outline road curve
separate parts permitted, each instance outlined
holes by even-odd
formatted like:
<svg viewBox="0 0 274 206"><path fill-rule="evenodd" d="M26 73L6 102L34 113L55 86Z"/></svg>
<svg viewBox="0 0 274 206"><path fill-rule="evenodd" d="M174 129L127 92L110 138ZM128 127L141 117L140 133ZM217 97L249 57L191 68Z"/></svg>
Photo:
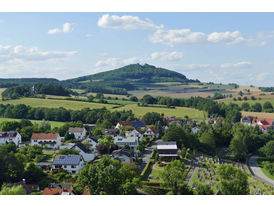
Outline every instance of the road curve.
<svg viewBox="0 0 274 206"><path fill-rule="evenodd" d="M257 160L258 156L251 156L248 160L248 165L252 172L254 176L255 176L264 182L269 184L273 186L274 188L274 180L271 179L264 174L259 166L258 167Z"/></svg>

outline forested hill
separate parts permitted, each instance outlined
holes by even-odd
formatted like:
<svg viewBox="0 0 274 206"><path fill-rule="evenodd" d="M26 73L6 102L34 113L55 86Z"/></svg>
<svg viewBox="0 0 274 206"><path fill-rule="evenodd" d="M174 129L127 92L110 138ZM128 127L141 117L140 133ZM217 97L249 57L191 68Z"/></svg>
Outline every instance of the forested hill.
<svg viewBox="0 0 274 206"><path fill-rule="evenodd" d="M152 65L147 64L143 65L139 64L131 64L120 68L109 71L99 73L92 75L85 76L73 79L67 80L65 82L75 83L76 82L85 83L94 81L98 82L99 81L123 81L128 80L126 81L145 82L186 82L190 81L184 75L177 72L161 68L158 68Z"/></svg>
<svg viewBox="0 0 274 206"><path fill-rule="evenodd" d="M28 85L32 85L38 83L42 83L40 84L47 83L56 83L60 82L59 80L52 78L8 78L6 79L0 78L0 88L7 88L21 85L25 84Z"/></svg>

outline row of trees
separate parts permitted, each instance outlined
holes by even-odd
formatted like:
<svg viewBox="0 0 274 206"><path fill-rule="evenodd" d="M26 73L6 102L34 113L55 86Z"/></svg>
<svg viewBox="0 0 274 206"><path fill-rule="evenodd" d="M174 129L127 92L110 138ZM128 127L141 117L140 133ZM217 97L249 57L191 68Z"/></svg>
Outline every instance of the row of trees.
<svg viewBox="0 0 274 206"><path fill-rule="evenodd" d="M241 115L240 111L240 107L236 104L232 104L226 105L223 103L219 103L211 99L212 98L193 97L186 99L182 98L178 98L164 97L160 96L155 98L150 95L145 95L142 99L141 101L146 104L157 104L171 106L178 106L195 108L196 109L206 111L208 114L208 116L215 116L224 117L228 120L233 122L237 122L240 121Z"/></svg>
<svg viewBox="0 0 274 206"><path fill-rule="evenodd" d="M251 105L247 102L246 102L241 105L241 109L244 111L259 112L267 112L272 113L274 110L273 111L273 106L271 102L267 101L263 104L263 107L260 102L259 104L258 102L252 105Z"/></svg>
<svg viewBox="0 0 274 206"><path fill-rule="evenodd" d="M98 122L102 122L106 119L112 123L113 125L120 121L131 121L135 119L134 115L131 110L127 111L117 111L111 112L105 108L93 109L85 108L81 110L68 110L62 107L58 108L44 108L38 107L34 108L27 106L23 104L13 105L8 104L6 105L0 104L0 117L11 118L27 119L40 120L59 121L63 122L80 121L84 123L89 123L93 124Z"/></svg>
<svg viewBox="0 0 274 206"><path fill-rule="evenodd" d="M33 97L38 94L46 95L52 95L69 96L70 92L69 90L65 88L60 84L54 84L52 83L46 84L37 83L33 85L23 85L7 88L2 94L2 98L3 100L12 99L16 99L22 97Z"/></svg>

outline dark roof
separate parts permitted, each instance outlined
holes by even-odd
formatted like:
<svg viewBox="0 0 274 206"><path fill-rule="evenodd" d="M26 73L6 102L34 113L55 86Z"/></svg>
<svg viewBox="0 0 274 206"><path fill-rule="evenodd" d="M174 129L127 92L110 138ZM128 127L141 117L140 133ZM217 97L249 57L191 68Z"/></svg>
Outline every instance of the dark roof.
<svg viewBox="0 0 274 206"><path fill-rule="evenodd" d="M81 155L57 155L54 160L53 164L56 165L78 165L80 163L81 159Z"/></svg>
<svg viewBox="0 0 274 206"><path fill-rule="evenodd" d="M129 150L125 149L120 149L118 150L114 150L112 153L112 155L116 155L115 154L119 155L119 154L123 155L123 154L129 157L131 157L131 152Z"/></svg>
<svg viewBox="0 0 274 206"><path fill-rule="evenodd" d="M17 136L17 132L15 131L10 131L8 132L0 132L0 138L13 138Z"/></svg>
<svg viewBox="0 0 274 206"><path fill-rule="evenodd" d="M132 121L132 126L135 127L146 127L146 125L141 121Z"/></svg>
<svg viewBox="0 0 274 206"><path fill-rule="evenodd" d="M157 145L177 145L176 142L177 141L171 141L167 142L158 142Z"/></svg>
<svg viewBox="0 0 274 206"><path fill-rule="evenodd" d="M81 149L84 153L91 153L91 152L86 146L81 143L79 143L75 144L72 148L76 147L76 146Z"/></svg>

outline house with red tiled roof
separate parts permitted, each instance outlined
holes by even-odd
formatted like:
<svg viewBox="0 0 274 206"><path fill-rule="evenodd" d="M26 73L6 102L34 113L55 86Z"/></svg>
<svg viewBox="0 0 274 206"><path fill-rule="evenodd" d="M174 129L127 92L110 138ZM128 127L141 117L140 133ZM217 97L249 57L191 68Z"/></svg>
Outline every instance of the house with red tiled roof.
<svg viewBox="0 0 274 206"><path fill-rule="evenodd" d="M8 132L0 132L0 145L6 144L12 142L17 146L19 146L19 144L20 144L22 140L21 139L21 134L20 136L19 132L14 131L10 131Z"/></svg>
<svg viewBox="0 0 274 206"><path fill-rule="evenodd" d="M153 137L158 138L159 136L159 134L157 130L153 127L148 127L150 128L147 128L144 134L144 137L148 137L152 138Z"/></svg>
<svg viewBox="0 0 274 206"><path fill-rule="evenodd" d="M59 134L60 133L33 133L31 139L31 143L32 147L33 145L48 146L46 147L51 148L58 149L61 145L61 138Z"/></svg>
<svg viewBox="0 0 274 206"><path fill-rule="evenodd" d="M52 188L46 187L43 192L42 195L74 195L72 191L72 189L56 188Z"/></svg>
<svg viewBox="0 0 274 206"><path fill-rule="evenodd" d="M255 118L257 119L253 119L252 122L252 126L254 126L258 125L262 132L267 133L269 129L270 130L274 130L274 121L273 119L263 118Z"/></svg>

